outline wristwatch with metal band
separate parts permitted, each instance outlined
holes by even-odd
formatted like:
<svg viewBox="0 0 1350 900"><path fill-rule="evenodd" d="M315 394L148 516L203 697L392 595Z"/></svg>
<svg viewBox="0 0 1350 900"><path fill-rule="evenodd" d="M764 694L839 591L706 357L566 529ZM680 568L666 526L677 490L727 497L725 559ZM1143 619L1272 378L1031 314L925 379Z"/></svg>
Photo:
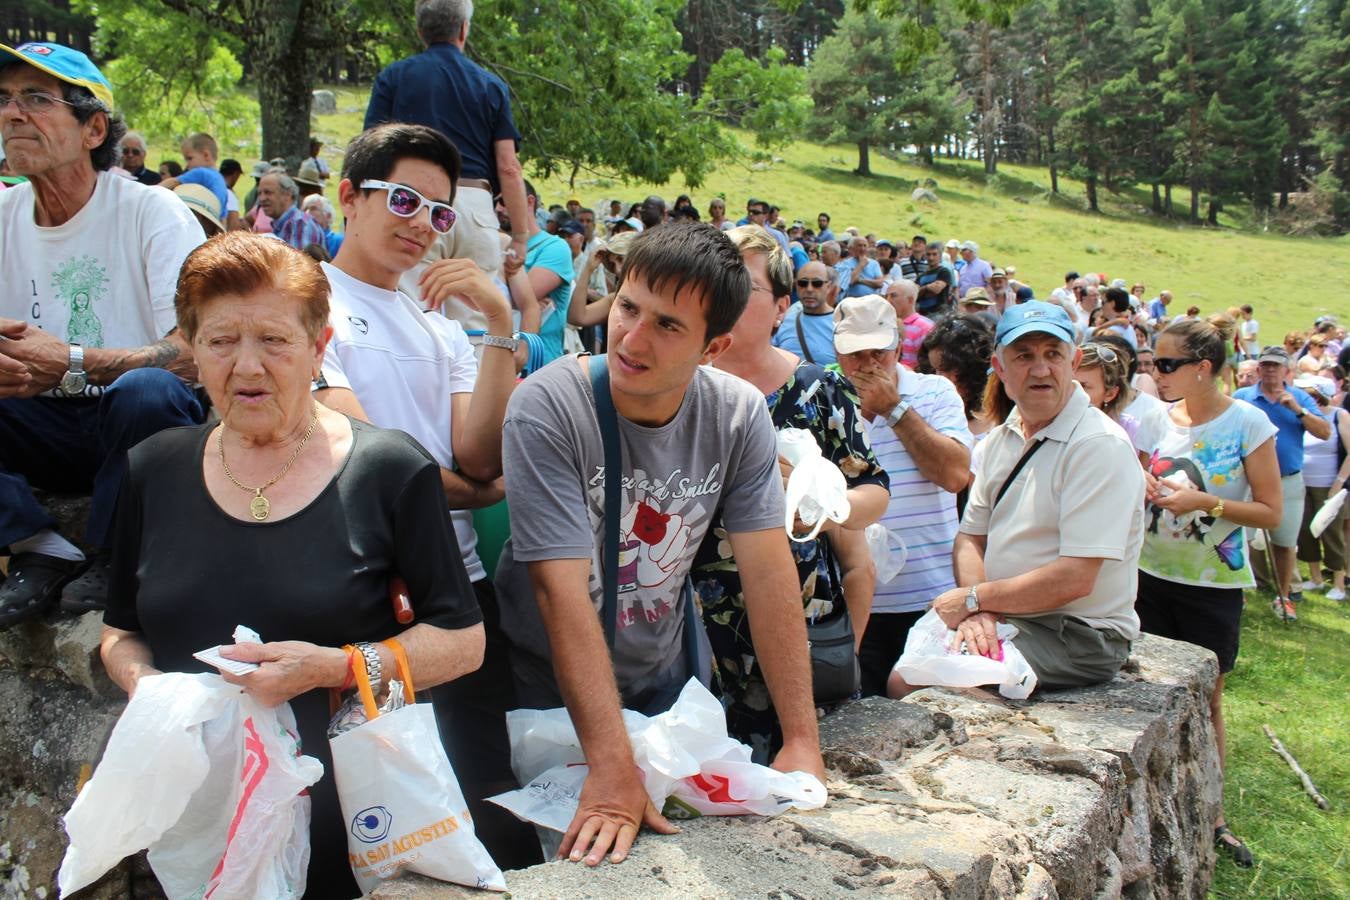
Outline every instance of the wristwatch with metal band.
<svg viewBox="0 0 1350 900"><path fill-rule="evenodd" d="M77 343L70 343L69 348L69 355L68 370L63 376L59 385L61 390L67 395L76 396L83 393L87 384L87 375L83 368L84 354L82 346Z"/></svg>
<svg viewBox="0 0 1350 900"><path fill-rule="evenodd" d="M382 681L382 665L379 654L374 644L367 642L359 642L353 645L359 650L363 657L368 678L372 689L375 693L379 692Z"/></svg>
<svg viewBox="0 0 1350 900"><path fill-rule="evenodd" d="M967 612L972 614L980 611L978 596L975 585L971 585L968 589L965 602Z"/></svg>
<svg viewBox="0 0 1350 900"><path fill-rule="evenodd" d="M492 347L497 347L509 350L514 353L518 348L519 340L513 337L507 337L490 334L484 334L481 339L481 343L485 346Z"/></svg>
<svg viewBox="0 0 1350 900"><path fill-rule="evenodd" d="M886 422L889 427L894 427L910 408L910 404L908 400L902 397L899 402L895 405L886 417Z"/></svg>

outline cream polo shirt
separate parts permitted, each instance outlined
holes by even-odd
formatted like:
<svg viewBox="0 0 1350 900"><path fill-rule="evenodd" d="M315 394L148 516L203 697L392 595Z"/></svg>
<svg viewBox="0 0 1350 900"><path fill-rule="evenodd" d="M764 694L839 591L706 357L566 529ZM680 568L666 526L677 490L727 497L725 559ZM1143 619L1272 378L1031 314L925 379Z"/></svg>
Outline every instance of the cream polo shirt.
<svg viewBox="0 0 1350 900"><path fill-rule="evenodd" d="M1145 481L1137 456L1124 432L1104 414L1092 407L1085 393L1076 386L1065 407L1050 425L1032 437L1047 441L1025 465L997 507L991 512L994 497L1028 446L1022 435L1020 414L1017 410L983 442L983 454L959 531L988 537L984 559L986 580L1001 580L1048 565L1061 557L1100 558L1104 560L1091 593L1052 611L1073 616L1095 628L1112 629L1131 641L1139 637L1139 622L1134 610L1139 555L1143 539Z"/></svg>

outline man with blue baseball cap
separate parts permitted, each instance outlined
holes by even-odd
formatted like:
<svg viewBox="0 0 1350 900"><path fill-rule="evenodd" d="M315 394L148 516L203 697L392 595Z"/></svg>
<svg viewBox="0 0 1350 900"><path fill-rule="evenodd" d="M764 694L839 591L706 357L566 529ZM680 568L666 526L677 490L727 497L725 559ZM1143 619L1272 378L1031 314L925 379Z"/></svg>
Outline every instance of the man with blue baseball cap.
<svg viewBox="0 0 1350 900"><path fill-rule="evenodd" d="M997 326L993 366L1015 408L1007 421L989 433L952 553L957 587L936 597L934 608L972 653L1000 658L995 624L1004 620L1020 629L1013 642L1035 671L1040 687L1066 687L1110 681L1123 664L1140 629L1134 607L1138 559L1143 537L1144 474L1129 440L1119 427L1093 406L1072 376L1081 351L1074 345L1075 325L1061 306L1033 300L1007 308ZM894 672L888 691L896 696L910 689Z"/></svg>
<svg viewBox="0 0 1350 900"><path fill-rule="evenodd" d="M0 586L0 629L40 613L59 600L72 611L97 608L104 600L110 525L129 447L160 429L202 421L203 411L190 385L196 373L188 346L175 332L174 296L179 267L204 236L189 210L171 193L110 173L126 128L115 110L112 87L84 53L55 43L36 42L14 47L0 45L0 134L10 168L29 181L0 193L0 408L0 548L9 547L8 577ZM35 500L29 484L64 493L93 493L86 543L98 552L92 561L56 530L56 522Z"/></svg>

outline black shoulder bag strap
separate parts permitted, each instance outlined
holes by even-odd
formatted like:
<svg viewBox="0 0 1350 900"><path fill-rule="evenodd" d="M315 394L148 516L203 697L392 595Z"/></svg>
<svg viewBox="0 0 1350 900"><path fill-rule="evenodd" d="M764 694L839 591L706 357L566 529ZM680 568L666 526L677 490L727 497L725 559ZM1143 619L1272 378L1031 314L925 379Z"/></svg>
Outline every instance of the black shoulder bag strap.
<svg viewBox="0 0 1350 900"><path fill-rule="evenodd" d="M611 394L606 354L590 356L589 369L598 423L604 448L605 478L603 569L602 573L603 593L602 621L607 645L612 652L615 645L617 613L619 530L622 513L621 508L622 455L617 415Z"/></svg>
<svg viewBox="0 0 1350 900"><path fill-rule="evenodd" d="M1009 474L998 491L990 509L991 513L1005 495L1020 472L1030 459L1045 442L1044 438L1035 441L1026 449Z"/></svg>
<svg viewBox="0 0 1350 900"><path fill-rule="evenodd" d="M801 346L804 357L808 363L815 363L806 340L802 323L802 317L805 311L799 310L798 314L795 320L795 330Z"/></svg>

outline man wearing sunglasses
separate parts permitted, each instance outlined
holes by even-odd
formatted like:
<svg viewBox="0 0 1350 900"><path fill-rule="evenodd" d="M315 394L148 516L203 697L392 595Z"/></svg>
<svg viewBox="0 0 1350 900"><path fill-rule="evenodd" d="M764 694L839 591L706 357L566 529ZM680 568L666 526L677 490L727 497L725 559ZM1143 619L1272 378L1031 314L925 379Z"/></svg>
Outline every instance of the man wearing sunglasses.
<svg viewBox="0 0 1350 900"><path fill-rule="evenodd" d="M926 264L925 269L917 277L916 284L920 287L916 307L919 313L929 318L933 318L947 310L951 304L952 287L956 282L956 276L952 269L944 262L942 244L936 241L925 246Z"/></svg>
<svg viewBox="0 0 1350 900"><path fill-rule="evenodd" d="M125 129L107 80L82 52L52 43L29 43L13 49L0 45L0 130L11 167L30 182L0 192L0 508L0 545L10 547L9 577L0 587L0 629L42 612L59 599L70 612L98 608L104 601L113 510L125 467L126 450L160 429L199 422L203 412L189 385L196 372L186 343L176 334L173 302L179 266L205 236L190 211L172 194L111 173ZM94 495L85 538L98 553L87 565L82 552L56 531L57 522L35 501L29 483L64 492Z"/></svg>
<svg viewBox="0 0 1350 900"><path fill-rule="evenodd" d="M1294 593L1293 578L1297 570L1296 553L1305 497L1303 480L1304 444L1305 431L1320 440L1327 440L1333 435L1330 422L1322 417L1317 404L1307 392L1289 382L1291 371L1289 354L1280 346L1268 346L1258 355L1258 384L1237 389L1233 395L1234 399L1246 401L1260 409L1277 428L1276 447L1283 500L1283 512L1280 524L1268 533L1275 565L1278 596L1292 601L1301 599L1301 591ZM1164 370L1164 360L1160 358L1154 361L1159 370ZM1283 617L1287 615L1282 609L1279 614Z"/></svg>
<svg viewBox="0 0 1350 900"><path fill-rule="evenodd" d="M838 285L824 264L812 260L801 267L795 281L798 300L789 307L772 339L773 345L785 349L803 359L823 366L835 363L833 311Z"/></svg>
<svg viewBox="0 0 1350 900"><path fill-rule="evenodd" d="M120 165L136 180L140 183L149 186L154 186L160 183L161 177L157 172L145 166L146 154L146 144L142 135L137 132L128 132L122 140L120 147L121 160Z"/></svg>
<svg viewBox="0 0 1350 900"><path fill-rule="evenodd" d="M477 552L471 510L500 501L502 418L516 375L511 308L505 295L471 259L442 259L429 264L421 275L420 294L435 306L454 295L480 312L488 325L480 363L461 324L434 311L427 312L397 288L401 277L422 259L427 245L459 224L451 206L461 162L454 146L440 133L425 126L390 124L368 130L350 142L337 193L348 226L341 251L333 263L322 265L331 287L330 322L334 332L323 361L314 396L323 404L381 427L399 429L411 435L437 461L461 556L490 631L489 648L500 647L495 594ZM452 714L438 724L481 837L502 866L536 861L529 834L480 801L483 797L514 787L509 768L509 749L503 723L493 713L498 706L512 704L510 674L501 669L502 654L490 648L483 667L464 681L437 688L453 695Z"/></svg>

